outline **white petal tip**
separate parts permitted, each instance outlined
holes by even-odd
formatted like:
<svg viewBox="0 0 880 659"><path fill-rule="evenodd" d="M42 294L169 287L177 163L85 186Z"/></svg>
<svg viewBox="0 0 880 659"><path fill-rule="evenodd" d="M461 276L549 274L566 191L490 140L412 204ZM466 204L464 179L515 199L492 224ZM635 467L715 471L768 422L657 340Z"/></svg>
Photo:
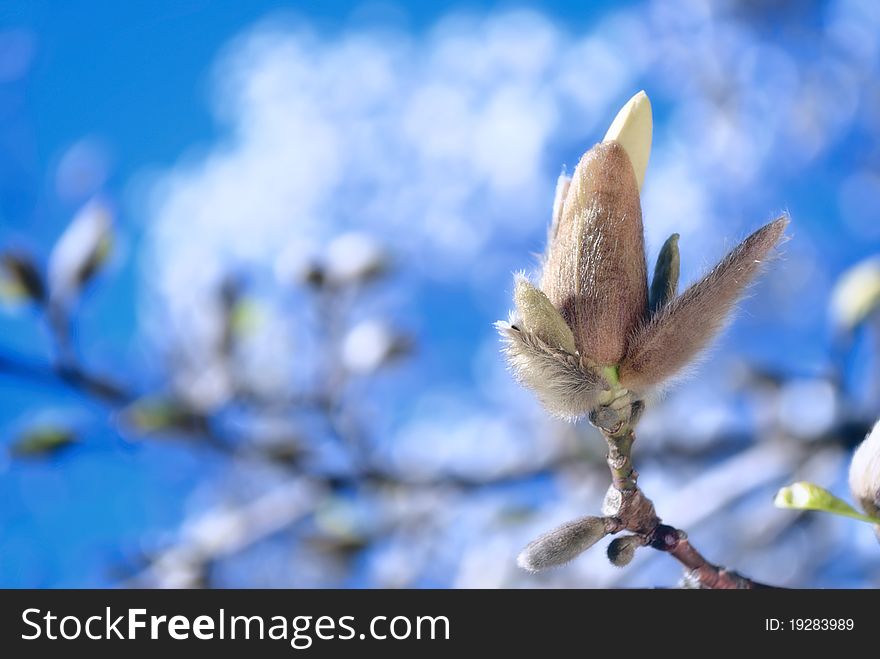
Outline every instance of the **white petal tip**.
<svg viewBox="0 0 880 659"><path fill-rule="evenodd" d="M638 91L623 107L618 113L607 131L603 141L617 141L624 148L632 163L640 191L643 185L651 148L653 123L651 104L647 94L643 91Z"/></svg>

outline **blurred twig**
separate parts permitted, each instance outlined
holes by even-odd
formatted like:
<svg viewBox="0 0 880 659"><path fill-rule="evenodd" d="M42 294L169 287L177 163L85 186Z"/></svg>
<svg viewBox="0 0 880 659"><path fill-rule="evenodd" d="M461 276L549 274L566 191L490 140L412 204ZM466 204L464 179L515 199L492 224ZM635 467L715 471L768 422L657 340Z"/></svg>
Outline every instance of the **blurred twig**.
<svg viewBox="0 0 880 659"><path fill-rule="evenodd" d="M149 566L123 584L132 587L180 588L200 585L204 566L220 558L236 553L297 521L313 511L311 502L318 498L319 484L301 479L290 482L246 504L236 507L217 510L203 515L185 526L178 542L151 557Z"/></svg>
<svg viewBox="0 0 880 659"><path fill-rule="evenodd" d="M0 373L4 373L45 385L52 386L61 385L81 394L112 405L122 404L133 399L131 394L118 384L108 379L89 373L75 365L54 366L11 356L9 353L0 353Z"/></svg>

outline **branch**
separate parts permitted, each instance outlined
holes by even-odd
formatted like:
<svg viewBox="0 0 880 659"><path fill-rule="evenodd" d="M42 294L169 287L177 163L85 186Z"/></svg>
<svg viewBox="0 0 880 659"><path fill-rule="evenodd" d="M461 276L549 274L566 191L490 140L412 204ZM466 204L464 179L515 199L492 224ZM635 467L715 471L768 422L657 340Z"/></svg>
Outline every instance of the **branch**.
<svg viewBox="0 0 880 659"><path fill-rule="evenodd" d="M107 379L86 372L76 365L53 366L37 362L32 362L8 355L0 354L0 371L44 385L62 385L74 391L99 400L105 403L113 405L123 404L131 400L132 396L117 384Z"/></svg>
<svg viewBox="0 0 880 659"><path fill-rule="evenodd" d="M667 516L688 529L701 525L719 511L729 506L758 489L776 483L780 483L801 465L804 459L802 443L761 442L711 467L664 499L659 505ZM618 576L605 584L613 586L630 578L637 569L638 555L626 572L619 572ZM777 522L785 520L790 524L797 520L797 516L774 517Z"/></svg>
<svg viewBox="0 0 880 659"><path fill-rule="evenodd" d="M133 576L123 585L129 587L180 588L198 586L201 574L205 566L219 559L236 553L288 527L313 511L315 499L321 495L321 486L305 480L297 480L272 490L248 503L233 507L220 508L207 513L184 525L179 541L151 557L149 564L143 571Z"/></svg>
<svg viewBox="0 0 880 659"><path fill-rule="evenodd" d="M634 426L639 414L635 414L633 420L618 427L610 429L597 425L608 445L608 463L613 481L603 505L603 513L615 521L616 531L628 530L640 537L642 544L667 553L681 563L686 569L686 582L700 588L713 589L749 589L770 587L711 563L690 543L685 532L662 523L652 503L638 487L638 474L633 467L631 453L635 439Z"/></svg>

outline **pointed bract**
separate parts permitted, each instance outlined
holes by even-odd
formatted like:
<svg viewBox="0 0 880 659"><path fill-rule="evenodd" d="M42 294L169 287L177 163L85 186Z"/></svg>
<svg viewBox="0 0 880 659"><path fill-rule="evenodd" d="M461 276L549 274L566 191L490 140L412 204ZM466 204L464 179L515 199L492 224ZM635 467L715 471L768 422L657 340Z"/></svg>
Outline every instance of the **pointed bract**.
<svg viewBox="0 0 880 659"><path fill-rule="evenodd" d="M676 296L680 272L680 260L678 242L680 234L674 233L666 240L659 253L655 267L649 295L649 313L654 313L664 306Z"/></svg>
<svg viewBox="0 0 880 659"><path fill-rule="evenodd" d="M573 330L577 348L583 358L595 364L609 365L619 363L623 356L628 337L642 319L647 309L647 280L640 201L635 177L626 152L618 142L607 142L595 146L583 156L574 173L554 236L549 245L540 287Z"/></svg>
<svg viewBox="0 0 880 659"><path fill-rule="evenodd" d="M763 261L780 239L788 222L787 217L781 217L752 234L722 260L712 271L649 319L633 336L619 370L621 385L636 392L645 392L678 373L704 349L723 327L733 306L747 286L758 272Z"/></svg>

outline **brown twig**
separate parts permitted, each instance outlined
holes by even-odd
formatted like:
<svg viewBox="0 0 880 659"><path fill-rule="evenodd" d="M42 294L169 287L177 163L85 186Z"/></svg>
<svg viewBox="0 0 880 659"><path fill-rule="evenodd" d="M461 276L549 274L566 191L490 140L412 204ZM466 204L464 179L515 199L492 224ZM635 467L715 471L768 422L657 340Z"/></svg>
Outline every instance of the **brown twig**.
<svg viewBox="0 0 880 659"><path fill-rule="evenodd" d="M647 498L638 485L638 475L633 466L631 452L635 440L634 425L639 415L635 414L632 422L610 429L597 425L608 445L608 463L613 481L603 504L603 513L615 521L613 532L627 530L641 537L643 544L665 552L680 562L686 568L686 582L700 588L713 589L749 589L770 587L747 578L735 572L709 562L689 541L686 532L662 523L651 500Z"/></svg>

